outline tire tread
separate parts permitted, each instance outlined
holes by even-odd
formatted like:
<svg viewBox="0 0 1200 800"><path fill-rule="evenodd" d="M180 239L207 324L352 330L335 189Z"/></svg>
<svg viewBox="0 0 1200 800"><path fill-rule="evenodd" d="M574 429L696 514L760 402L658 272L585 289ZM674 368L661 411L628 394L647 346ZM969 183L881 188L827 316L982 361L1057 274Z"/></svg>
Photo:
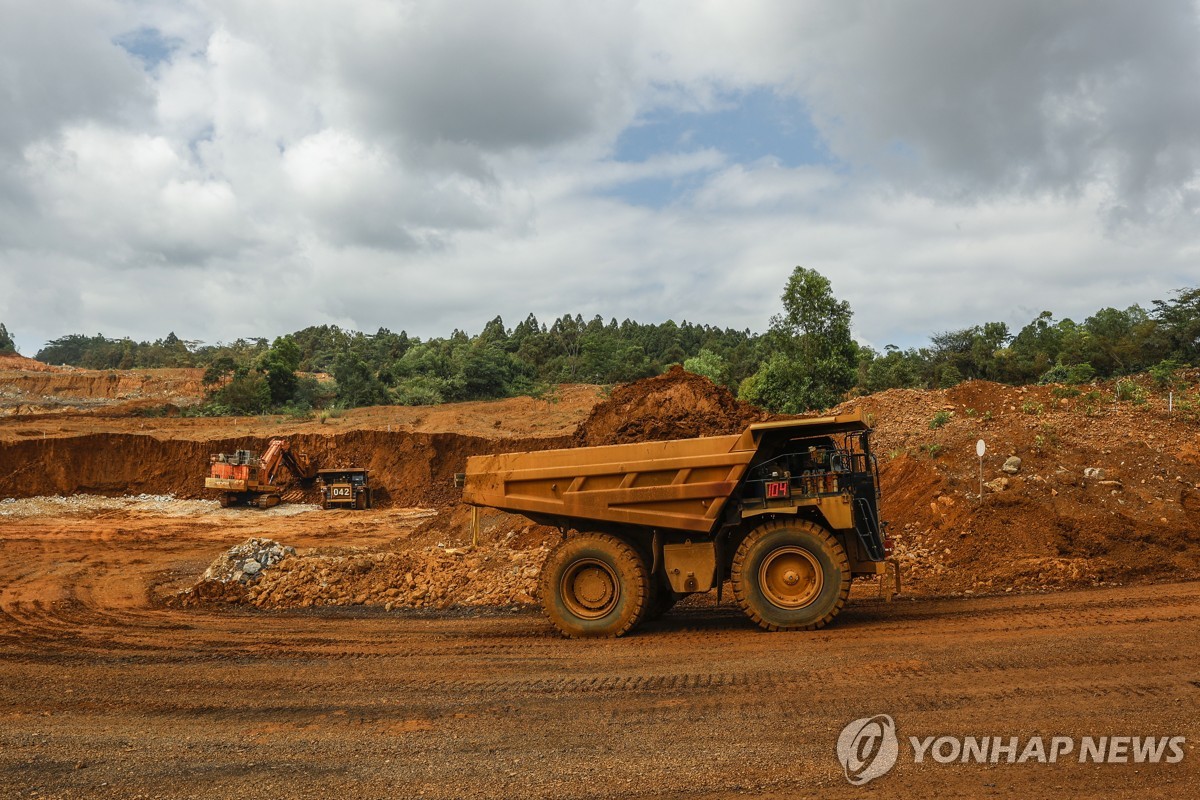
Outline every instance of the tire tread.
<svg viewBox="0 0 1200 800"><path fill-rule="evenodd" d="M818 630L833 620L844 606L848 598L851 580L849 561L844 549L834 536L825 528L807 520L789 519L769 522L758 526L748 534L736 550L731 566L730 579L737 604L747 616L761 628L768 631L791 630ZM802 529L817 537L840 570L841 578L837 600L832 608L818 620L803 626L781 626L765 619L751 605L748 598L747 576L745 572L745 562L748 555L762 538L780 529Z"/></svg>
<svg viewBox="0 0 1200 800"><path fill-rule="evenodd" d="M538 590L542 612L549 622L567 638L616 638L622 636L642 622L648 610L651 586L647 568L643 559L634 547L618 537L602 533L582 533L565 539L549 555L540 575ZM621 619L618 628L603 633L579 632L569 622L558 615L552 599L557 589L558 570L553 568L555 560L562 557L568 548L585 547L589 544L609 551L617 565L619 573L633 575L632 587L622 587L622 591L631 591L635 598L635 604L632 612Z"/></svg>

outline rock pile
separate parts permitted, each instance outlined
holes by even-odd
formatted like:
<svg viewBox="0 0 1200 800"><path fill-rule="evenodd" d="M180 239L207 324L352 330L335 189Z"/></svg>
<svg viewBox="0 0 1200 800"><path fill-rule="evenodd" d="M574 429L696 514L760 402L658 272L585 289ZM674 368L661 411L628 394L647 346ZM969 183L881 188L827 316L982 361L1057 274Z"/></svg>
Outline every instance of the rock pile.
<svg viewBox="0 0 1200 800"><path fill-rule="evenodd" d="M232 547L212 563L201 577L201 581L208 581L225 584L236 583L247 584L259 578L265 570L275 566L288 557L296 553L295 548L279 544L273 540L264 538L252 538L241 544Z"/></svg>
<svg viewBox="0 0 1200 800"><path fill-rule="evenodd" d="M507 606L533 603L540 568L548 552L547 546L514 550L502 544L460 548L429 547L421 550L372 552L368 551L337 555L309 554L287 560L248 589L245 601L264 608L299 608L322 606L374 605L386 608L442 609L458 606Z"/></svg>
<svg viewBox="0 0 1200 800"><path fill-rule="evenodd" d="M510 606L533 604L540 569L550 549L547 544L515 549L511 540L472 547L434 546L411 550L372 550L345 547L335 552L296 552L267 539L254 539L227 552L215 562L196 585L175 596L167 604L189 606L206 602L243 603L265 608L306 608L318 606L381 606L387 609L442 609L465 606Z"/></svg>

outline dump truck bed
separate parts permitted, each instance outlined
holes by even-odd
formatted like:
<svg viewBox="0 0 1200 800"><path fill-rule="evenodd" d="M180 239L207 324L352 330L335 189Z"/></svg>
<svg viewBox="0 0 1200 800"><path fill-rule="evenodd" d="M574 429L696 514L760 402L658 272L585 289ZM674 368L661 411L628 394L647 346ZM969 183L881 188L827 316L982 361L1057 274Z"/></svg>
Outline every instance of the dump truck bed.
<svg viewBox="0 0 1200 800"><path fill-rule="evenodd" d="M742 480L765 438L819 436L823 431L867 428L860 414L845 415L753 424L740 434L690 439L469 457L463 480L463 502L528 514L589 520L702 533L713 530L732 493Z"/></svg>

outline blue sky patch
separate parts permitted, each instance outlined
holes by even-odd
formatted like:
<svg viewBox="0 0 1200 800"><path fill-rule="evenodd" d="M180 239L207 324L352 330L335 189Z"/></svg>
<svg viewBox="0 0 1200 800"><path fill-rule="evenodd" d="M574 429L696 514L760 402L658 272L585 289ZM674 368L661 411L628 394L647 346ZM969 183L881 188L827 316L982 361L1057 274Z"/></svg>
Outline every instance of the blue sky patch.
<svg viewBox="0 0 1200 800"><path fill-rule="evenodd" d="M116 44L141 61L146 69L152 69L160 63L169 59L171 55L181 44L180 40L164 36L160 30L150 27L142 27L121 35L114 40Z"/></svg>
<svg viewBox="0 0 1200 800"><path fill-rule="evenodd" d="M712 148L724 153L730 163L748 164L768 157L784 167L836 163L813 124L807 106L800 100L764 88L727 97L724 108L710 113L685 113L663 110L652 113L624 131L617 140L614 157L617 161L638 163L655 156ZM662 207L700 183L701 175L631 181L605 193L638 205Z"/></svg>

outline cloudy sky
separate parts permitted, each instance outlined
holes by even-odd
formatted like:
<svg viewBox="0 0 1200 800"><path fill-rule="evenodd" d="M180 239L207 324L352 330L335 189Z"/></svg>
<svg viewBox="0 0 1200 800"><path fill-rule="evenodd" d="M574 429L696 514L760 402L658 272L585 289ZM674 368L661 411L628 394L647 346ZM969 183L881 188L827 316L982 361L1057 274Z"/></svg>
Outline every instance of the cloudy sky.
<svg viewBox="0 0 1200 800"><path fill-rule="evenodd" d="M997 319L1019 328L1044 308L1079 320L1098 308L1144 303L1200 281L1200 12L1193 1L815 2L568 2L337 0L0 0L0 317L28 355L50 338L77 331L154 339L169 332L211 343L328 323L371 332L381 326L425 337L478 329L498 313L512 326L531 311L546 322L565 312L652 321L674 318L762 331L795 264L818 269L853 307L857 336L876 346L922 344L932 332Z"/></svg>

